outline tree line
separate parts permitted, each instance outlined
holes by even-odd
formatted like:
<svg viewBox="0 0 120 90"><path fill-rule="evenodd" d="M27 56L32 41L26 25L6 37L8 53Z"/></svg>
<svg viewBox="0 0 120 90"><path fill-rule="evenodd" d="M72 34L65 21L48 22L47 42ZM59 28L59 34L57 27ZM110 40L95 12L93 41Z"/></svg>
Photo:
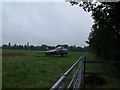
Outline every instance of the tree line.
<svg viewBox="0 0 120 90"><path fill-rule="evenodd" d="M54 49L59 46L62 46L70 51L77 52L84 52L89 51L89 48L87 46L81 47L75 45L71 46L67 45L68 44L63 45L57 44L59 45L53 46L46 45L44 44L39 46L29 45L29 43L28 43L24 45L16 45L18 44L11 45L11 43L7 43L9 44L4 44L2 45L2 49L6 49L15 50L38 50L43 51L47 50L48 47L49 50Z"/></svg>
<svg viewBox="0 0 120 90"><path fill-rule="evenodd" d="M98 0L94 3L92 3L88 1L89 2L81 2L81 3L76 1L70 2L72 5L76 5L80 4L78 5L83 8L85 11L90 12L91 12L92 15L91 15L94 21L94 24L92 26L91 31L89 35L87 43L88 43L91 50L91 52L92 52L98 56L102 58L104 58L104 60L111 60L120 61L120 9L119 11L120 7L120 1L118 2L98 2ZM119 72L120 66L120 64L118 63L116 64L114 64L115 70L116 71L118 72L119 78L120 76Z"/></svg>
<svg viewBox="0 0 120 90"><path fill-rule="evenodd" d="M87 43L88 43L90 48L92 49L90 50L99 56L106 59L110 59L119 60L120 58L120 9L119 11L120 5L120 1L118 2L100 2L96 1L95 3L92 3L88 1L89 2L81 2L81 3L76 1L73 1L69 2L73 5L75 5L79 4L79 6L83 8L85 11L90 12L91 12L92 16L91 14L92 19L93 17L94 23L92 26L91 31L89 35Z"/></svg>

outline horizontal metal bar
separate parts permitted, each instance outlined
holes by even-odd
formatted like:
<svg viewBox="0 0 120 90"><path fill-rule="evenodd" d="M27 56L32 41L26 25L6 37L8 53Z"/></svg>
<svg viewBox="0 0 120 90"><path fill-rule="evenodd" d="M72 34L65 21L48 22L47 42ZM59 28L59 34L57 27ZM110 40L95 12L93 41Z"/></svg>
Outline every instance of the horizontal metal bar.
<svg viewBox="0 0 120 90"><path fill-rule="evenodd" d="M76 71L72 79L67 88L69 89L73 82L77 74L82 68L81 67L83 63L81 61L80 65Z"/></svg>
<svg viewBox="0 0 120 90"><path fill-rule="evenodd" d="M81 60L82 63L82 57L84 56L81 56L75 64L74 63L72 67L69 67L71 68L67 70L61 77L52 87L50 90L55 90L59 88L59 87L65 79L67 77L65 76L69 76L68 75L77 65Z"/></svg>
<svg viewBox="0 0 120 90"><path fill-rule="evenodd" d="M85 63L120 63L120 61L101 61L89 60L90 61L85 61Z"/></svg>
<svg viewBox="0 0 120 90"><path fill-rule="evenodd" d="M75 82L75 87L77 88L79 87L76 87L78 83L79 79L78 76Z"/></svg>
<svg viewBox="0 0 120 90"><path fill-rule="evenodd" d="M71 86L75 77L74 75L67 88L68 89L70 89Z"/></svg>
<svg viewBox="0 0 120 90"><path fill-rule="evenodd" d="M72 79L67 88L69 89L73 82L76 77L76 76L78 72L78 69Z"/></svg>
<svg viewBox="0 0 120 90"><path fill-rule="evenodd" d="M67 76L76 66L80 61L82 58L81 56L76 63L71 67L70 68L70 69L65 72L64 75Z"/></svg>
<svg viewBox="0 0 120 90"><path fill-rule="evenodd" d="M65 79L65 78L64 74L62 77L61 75L61 78L54 84L50 90L57 90L62 83Z"/></svg>

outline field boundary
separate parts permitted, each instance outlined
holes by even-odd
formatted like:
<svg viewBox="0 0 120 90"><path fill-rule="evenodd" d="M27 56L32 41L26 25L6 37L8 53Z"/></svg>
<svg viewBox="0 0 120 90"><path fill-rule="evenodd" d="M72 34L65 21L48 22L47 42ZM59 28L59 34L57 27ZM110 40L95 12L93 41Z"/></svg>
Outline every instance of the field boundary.
<svg viewBox="0 0 120 90"><path fill-rule="evenodd" d="M61 77L51 88L51 90L56 90L60 88L64 88L68 89L73 88L80 88L81 86L84 82L84 78L85 74L84 76L85 72L84 74L85 70L85 66L84 62L86 58L83 56L81 56L77 61L74 65L73 63L73 66L68 69ZM68 76L73 70L74 74L69 84L68 85L68 86L65 85L65 81Z"/></svg>
<svg viewBox="0 0 120 90"><path fill-rule="evenodd" d="M105 75L110 75L106 73L102 73L90 72L86 72L86 63L99 63L110 64L114 64L119 63L120 65L120 62L118 61L102 61L88 60L86 62L86 57L85 56L81 56L75 64L73 64L73 66L68 69L61 77L51 88L50 90L58 90L59 88L70 89L70 88L77 89L83 87L85 83L85 75L90 74ZM69 74L69 72L70 74L73 70L74 74L69 84L68 85L67 87L65 83L67 81L65 81Z"/></svg>

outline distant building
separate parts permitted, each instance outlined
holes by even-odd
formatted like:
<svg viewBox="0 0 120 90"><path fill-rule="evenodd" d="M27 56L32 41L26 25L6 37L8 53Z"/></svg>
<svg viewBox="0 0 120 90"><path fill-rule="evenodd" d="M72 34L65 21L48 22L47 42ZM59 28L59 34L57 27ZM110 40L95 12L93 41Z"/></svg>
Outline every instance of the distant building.
<svg viewBox="0 0 120 90"><path fill-rule="evenodd" d="M30 46L28 41L27 44L27 49L30 50Z"/></svg>
<svg viewBox="0 0 120 90"><path fill-rule="evenodd" d="M8 46L11 47L11 45L12 44L8 43Z"/></svg>

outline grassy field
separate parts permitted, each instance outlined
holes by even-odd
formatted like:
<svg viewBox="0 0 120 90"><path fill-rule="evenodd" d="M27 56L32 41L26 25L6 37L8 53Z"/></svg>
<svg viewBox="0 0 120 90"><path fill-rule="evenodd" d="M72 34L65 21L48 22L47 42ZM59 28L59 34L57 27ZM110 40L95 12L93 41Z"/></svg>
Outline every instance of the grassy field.
<svg viewBox="0 0 120 90"><path fill-rule="evenodd" d="M3 81L2 82L3 88L49 88L59 79L61 75L75 63L81 55L85 55L89 60L97 60L98 58L93 55L93 54L85 52L70 52L67 57L55 56L46 57L43 52L36 51L14 50L3 50L2 53L2 72L3 78L2 76ZM101 76L106 79L106 84L101 87L106 87L108 88L113 87L111 88L120 87L120 80L115 77L111 76ZM98 71L106 72L107 70L100 64L90 64L86 66L87 70L87 71L91 71L100 72Z"/></svg>

